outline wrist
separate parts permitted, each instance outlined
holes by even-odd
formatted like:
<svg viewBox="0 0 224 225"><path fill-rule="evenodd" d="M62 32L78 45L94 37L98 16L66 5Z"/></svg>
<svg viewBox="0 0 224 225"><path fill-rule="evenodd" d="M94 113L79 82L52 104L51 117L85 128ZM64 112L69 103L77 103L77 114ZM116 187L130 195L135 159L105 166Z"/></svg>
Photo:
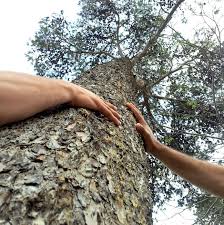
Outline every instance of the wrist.
<svg viewBox="0 0 224 225"><path fill-rule="evenodd" d="M156 139L152 140L148 145L148 149L147 149L150 154L156 155L157 154L159 149L161 149L162 145L162 143L161 143Z"/></svg>
<svg viewBox="0 0 224 225"><path fill-rule="evenodd" d="M72 83L66 81L60 80L55 80L60 91L63 103L67 103L71 102L74 95L74 88Z"/></svg>

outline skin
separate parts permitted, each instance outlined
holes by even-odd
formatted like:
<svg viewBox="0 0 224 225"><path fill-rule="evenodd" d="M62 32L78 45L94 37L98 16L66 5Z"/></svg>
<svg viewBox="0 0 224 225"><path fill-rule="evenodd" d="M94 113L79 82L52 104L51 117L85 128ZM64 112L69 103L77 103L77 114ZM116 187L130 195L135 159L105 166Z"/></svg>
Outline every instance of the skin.
<svg viewBox="0 0 224 225"><path fill-rule="evenodd" d="M61 104L68 103L74 107L81 107L101 112L105 116L114 123L119 126L120 124L120 117L115 106L96 95L90 91L79 86L65 81L45 78L38 76L33 76L28 74L5 71L0 71L0 126L6 124L26 119L40 112Z"/></svg>
<svg viewBox="0 0 224 225"><path fill-rule="evenodd" d="M187 180L193 184L211 193L224 198L224 167L222 166L213 164L206 161L199 160L182 153L166 146L159 142L154 136L152 131L144 119L144 118L140 112L132 103L128 103L127 106L133 113L137 121L136 128L138 132L143 138L145 145L146 151L154 156L160 160L170 169L175 173Z"/></svg>

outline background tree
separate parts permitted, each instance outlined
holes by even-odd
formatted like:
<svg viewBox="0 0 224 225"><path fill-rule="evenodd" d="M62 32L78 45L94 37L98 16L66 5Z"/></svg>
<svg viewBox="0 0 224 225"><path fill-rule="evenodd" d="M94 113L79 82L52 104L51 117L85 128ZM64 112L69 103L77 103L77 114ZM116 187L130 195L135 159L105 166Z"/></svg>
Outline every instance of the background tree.
<svg viewBox="0 0 224 225"><path fill-rule="evenodd" d="M27 55L32 62L38 74L62 78L77 78L81 72L89 69L100 63L105 63L116 59L127 58L131 60L138 90L138 105L153 128L158 138L164 143L202 159L209 159L217 146L223 144L223 116L221 112L224 108L222 98L223 73L222 66L222 42L214 40L214 30L198 30L196 41L193 43L186 39L172 27L168 23L177 8L183 1L145 1L141 0L131 1L116 1L84 0L80 2L81 10L79 20L74 22L68 22L64 17L63 13L45 18L40 22L40 29L30 43L30 50ZM160 205L175 195L179 195L179 205L192 203L196 204L202 193L164 168L157 160L150 158L152 179L151 188L154 203Z"/></svg>

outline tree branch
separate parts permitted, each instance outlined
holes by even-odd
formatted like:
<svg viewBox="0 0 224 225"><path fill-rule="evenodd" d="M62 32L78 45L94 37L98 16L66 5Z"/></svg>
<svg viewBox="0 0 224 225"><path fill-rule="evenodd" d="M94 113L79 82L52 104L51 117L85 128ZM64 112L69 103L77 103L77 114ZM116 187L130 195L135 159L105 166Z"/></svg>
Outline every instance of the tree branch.
<svg viewBox="0 0 224 225"><path fill-rule="evenodd" d="M66 43L70 45L76 49L78 50L74 51L72 51L72 53L77 54L84 54L99 55L106 55L112 58L113 59L117 59L117 58L108 52L104 50L106 49L108 45L102 50L100 51L87 51L89 50L85 51L87 50L77 49L77 47L77 46L67 40L68 39L62 38L62 40L66 42Z"/></svg>
<svg viewBox="0 0 224 225"><path fill-rule="evenodd" d="M195 61L194 57L193 59L187 61L181 64L180 66L173 70L168 72L168 73L163 76L162 76L156 81L151 85L150 86L152 87L158 84L164 79L167 77L168 77L174 73L184 68L183 67L183 66L193 61L194 59Z"/></svg>
<svg viewBox="0 0 224 225"><path fill-rule="evenodd" d="M203 7L201 8L202 12L201 16L202 16L204 22L208 27L214 34L215 35L220 46L222 45L221 34L221 32L217 23L214 17L214 16L213 14L213 18L212 18L207 15L206 14ZM215 26L218 31L218 35L217 33L215 29L215 28L214 28L210 25L209 24L206 20L205 18L209 19L211 21L215 24Z"/></svg>
<svg viewBox="0 0 224 225"><path fill-rule="evenodd" d="M97 54L102 55L106 55L112 58L113 59L118 59L109 53L110 52L104 51L90 51L80 50L76 50L78 51L73 51L73 53L78 54L84 54L99 55Z"/></svg>
<svg viewBox="0 0 224 225"><path fill-rule="evenodd" d="M215 139L220 140L224 140L224 138L221 138L213 136L207 135L196 133L185 132L181 131L182 132L177 132L178 131L173 128L168 126L167 126L159 124L158 125L158 126L162 126L161 127L169 129L174 131L175 132L176 131L176 133L180 133L194 136L201 137L202 136L203 137Z"/></svg>
<svg viewBox="0 0 224 225"><path fill-rule="evenodd" d="M205 215L201 215L203 216L198 218L202 223L203 221L203 219L207 216L208 216L209 213L213 207L217 202L219 199L220 198L216 197L212 204L211 204L207 210L204 214ZM192 225L196 225L197 221L196 222Z"/></svg>
<svg viewBox="0 0 224 225"><path fill-rule="evenodd" d="M177 9L184 1L185 0L179 0L175 6L173 8L166 18L161 26L153 37L149 39L146 45L142 51L135 56L132 60L133 63L135 64L139 61L145 56L146 56L148 51L155 43L172 18L173 15Z"/></svg>
<svg viewBox="0 0 224 225"><path fill-rule="evenodd" d="M121 48L120 43L121 43L119 39L119 35L120 25L120 18L119 13L115 12L117 16L117 23L116 38L117 39L116 42L118 50L118 53L122 59L123 58L125 57Z"/></svg>
<svg viewBox="0 0 224 225"><path fill-rule="evenodd" d="M191 41L185 38L177 31L172 27L170 25L169 28L179 36L182 40L186 42L186 44L187 44L192 47L195 48L199 49L200 50L206 51L210 53L211 53L211 51L207 49L206 49L202 46L200 46L194 43L190 42Z"/></svg>
<svg viewBox="0 0 224 225"><path fill-rule="evenodd" d="M186 103L187 101L188 100L176 99L164 96L160 96L153 94L150 96L158 99L172 101L176 101Z"/></svg>
<svg viewBox="0 0 224 225"><path fill-rule="evenodd" d="M152 126L152 130L156 130L161 131L167 135L168 135L167 131L162 127L161 126L157 126L158 123L155 118L151 112L150 106L148 101L149 97L147 94L146 90L143 90L143 97L144 101L143 105L145 106L147 113L150 118L150 121Z"/></svg>
<svg viewBox="0 0 224 225"><path fill-rule="evenodd" d="M181 215L181 213L182 213L187 210L191 209L192 207L193 206L189 205L183 209L179 212L173 214L172 216L168 217L165 219L158 220L159 222L166 221L167 221L177 216L178 215L182 216ZM200 203L208 200L210 196L208 197L207 197L204 199L194 203L195 204L200 204ZM181 207L178 206L174 206L166 203L167 205L172 207L173 208L177 209Z"/></svg>

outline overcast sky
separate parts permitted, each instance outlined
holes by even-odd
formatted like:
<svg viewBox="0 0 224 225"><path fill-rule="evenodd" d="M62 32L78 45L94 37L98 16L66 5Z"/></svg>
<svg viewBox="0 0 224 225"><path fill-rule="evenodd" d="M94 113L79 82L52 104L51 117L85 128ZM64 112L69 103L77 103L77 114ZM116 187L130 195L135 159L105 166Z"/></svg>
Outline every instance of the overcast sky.
<svg viewBox="0 0 224 225"><path fill-rule="evenodd" d="M34 33L38 28L38 22L42 18L50 15L63 9L65 11L65 15L72 19L76 14L77 8L77 4L78 0L5 0L0 2L0 29L1 27L0 36L0 70L9 70L20 71L24 72L33 73L32 67L27 61L24 55L27 51L27 42L29 38L33 37Z"/></svg>

